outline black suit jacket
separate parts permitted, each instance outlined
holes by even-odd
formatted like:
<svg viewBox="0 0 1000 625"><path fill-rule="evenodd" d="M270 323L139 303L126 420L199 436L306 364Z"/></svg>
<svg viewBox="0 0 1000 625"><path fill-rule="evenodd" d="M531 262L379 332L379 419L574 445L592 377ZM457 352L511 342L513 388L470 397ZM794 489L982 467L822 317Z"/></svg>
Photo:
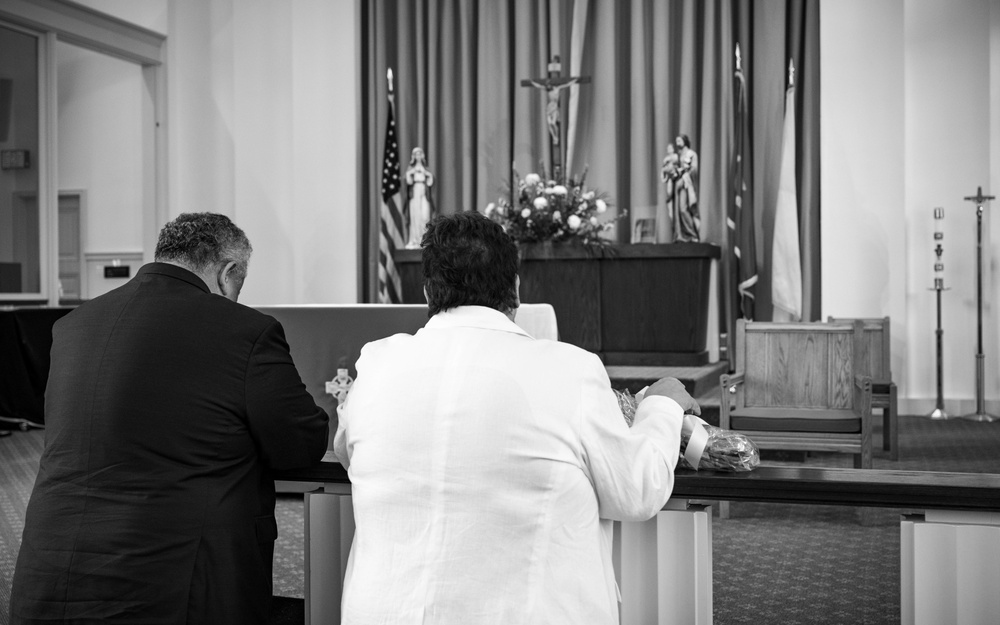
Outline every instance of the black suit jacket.
<svg viewBox="0 0 1000 625"><path fill-rule="evenodd" d="M328 446L328 417L309 396L293 363L280 324L271 317L211 293L195 274L170 264L154 263L144 266L128 284L81 306L55 324L45 407L45 447L29 505L12 588L11 623L30 623L52 619L83 623L267 623L271 595L271 561L276 534L274 484L269 470L307 466L320 460Z"/></svg>

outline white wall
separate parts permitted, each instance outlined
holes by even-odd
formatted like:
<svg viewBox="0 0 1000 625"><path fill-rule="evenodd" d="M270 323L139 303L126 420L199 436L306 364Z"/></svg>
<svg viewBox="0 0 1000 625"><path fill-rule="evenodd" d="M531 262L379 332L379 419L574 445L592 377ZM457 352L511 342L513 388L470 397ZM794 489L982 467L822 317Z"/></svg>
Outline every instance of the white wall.
<svg viewBox="0 0 1000 625"><path fill-rule="evenodd" d="M170 0L74 0L74 2L150 30L161 33L167 33L168 21L167 17Z"/></svg>
<svg viewBox="0 0 1000 625"><path fill-rule="evenodd" d="M904 139L903 40L903 0L846 0L822 3L820 19L821 55L821 230L823 319L828 315L848 317L892 317L893 367L898 383L907 354L905 301L906 240L901 231L905 223Z"/></svg>
<svg viewBox="0 0 1000 625"><path fill-rule="evenodd" d="M308 303L351 303L358 302L356 122L357 62L357 0L299 0L281 3L264 0L209 0L202 2L155 0L86 0L83 4L167 35L167 83L168 201L170 218L187 211L213 211L229 215L245 230L255 249L241 301L250 304Z"/></svg>
<svg viewBox="0 0 1000 625"><path fill-rule="evenodd" d="M893 374L904 400L903 412L930 412L936 399L935 296L933 290L933 207L945 207L945 286L951 289L943 294L944 394L949 414L969 413L975 407L976 297L976 246L975 205L962 200L981 186L987 195L991 187L990 121L998 116L997 97L990 104L990 83L1000 79L990 68L990 49L997 44L996 3L989 0L825 0L821 7L821 42L823 314L842 316L890 316L892 321ZM996 280L997 247L989 242L984 252L984 340L987 408L995 410L999 384L997 374L997 316L990 304ZM987 223L986 240L1000 241Z"/></svg>
<svg viewBox="0 0 1000 625"><path fill-rule="evenodd" d="M142 141L141 117L144 88L141 71L138 65L60 42L57 46L58 104L58 185L60 190L85 191L87 198L87 220L81 224L84 253L142 252Z"/></svg>
<svg viewBox="0 0 1000 625"><path fill-rule="evenodd" d="M170 198L171 215L198 207L230 214L254 242L255 253L242 300L252 304L301 303L349 303L358 301L356 236L356 93L357 74L354 0L299 0L293 3L275 3L264 0L213 0L207 3L170 3L169 86L171 175Z"/></svg>
<svg viewBox="0 0 1000 625"><path fill-rule="evenodd" d="M996 302L996 297L1000 297L1000 272L996 267L997 247L1000 243L1000 216L994 216L994 212L1000 209L1000 1L992 0L989 5L989 44L988 87L989 93L988 128L983 128L983 134L988 137L989 145L988 161L989 181L983 185L985 193L995 195L998 199L991 202L989 232L990 250L987 256L990 260L984 280L988 280L986 287L990 295L990 302ZM993 322L988 328L986 348L988 350L986 376L988 392L985 394L988 400L996 400L1000 393L994 390L1000 376L992 365L1000 360L1000 323ZM1000 413L995 401L989 407L994 415ZM983 306L996 311L1000 306L1000 302ZM990 318L995 321L999 316L995 313Z"/></svg>

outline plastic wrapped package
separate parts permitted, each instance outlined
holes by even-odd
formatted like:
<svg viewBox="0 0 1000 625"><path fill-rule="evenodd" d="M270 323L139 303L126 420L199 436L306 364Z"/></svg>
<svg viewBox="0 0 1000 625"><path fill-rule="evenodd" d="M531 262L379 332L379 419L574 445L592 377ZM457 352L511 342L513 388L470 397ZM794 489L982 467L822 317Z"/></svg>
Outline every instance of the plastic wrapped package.
<svg viewBox="0 0 1000 625"><path fill-rule="evenodd" d="M634 396L627 390L621 391L613 389L617 397L620 409L628 426L631 427L633 423L636 409L638 403Z"/></svg>
<svg viewBox="0 0 1000 625"><path fill-rule="evenodd" d="M707 441L696 467L688 459L687 448L695 430L685 427L682 431L679 466L687 468L708 469L737 472L749 471L758 466L760 459L759 451L756 445L745 435L719 428L708 424L696 417L707 434ZM686 420L693 415L686 415Z"/></svg>
<svg viewBox="0 0 1000 625"><path fill-rule="evenodd" d="M758 466L760 459L759 451L756 445L745 435L719 428L708 424L695 415L685 415L681 436L679 466L684 468L703 469L737 472L749 471ZM628 390L621 391L615 390L619 405L627 424L631 427L633 422L638 401Z"/></svg>

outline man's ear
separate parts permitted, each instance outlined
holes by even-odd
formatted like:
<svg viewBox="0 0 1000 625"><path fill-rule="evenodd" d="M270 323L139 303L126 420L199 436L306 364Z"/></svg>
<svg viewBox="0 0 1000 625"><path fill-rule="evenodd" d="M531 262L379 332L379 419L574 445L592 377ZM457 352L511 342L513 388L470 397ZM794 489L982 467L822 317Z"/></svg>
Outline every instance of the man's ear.
<svg viewBox="0 0 1000 625"><path fill-rule="evenodd" d="M217 276L217 284L222 295L235 302L237 299L242 285L240 284L235 271L237 264L235 261L230 261L220 266Z"/></svg>

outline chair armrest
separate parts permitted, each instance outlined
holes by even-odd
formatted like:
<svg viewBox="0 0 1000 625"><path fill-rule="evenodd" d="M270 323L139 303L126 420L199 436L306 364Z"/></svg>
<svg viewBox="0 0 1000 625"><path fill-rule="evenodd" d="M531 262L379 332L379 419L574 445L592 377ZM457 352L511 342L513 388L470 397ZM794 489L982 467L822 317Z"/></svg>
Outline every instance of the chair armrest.
<svg viewBox="0 0 1000 625"><path fill-rule="evenodd" d="M722 374L720 377L720 427L726 430L730 429L730 395L737 393L737 387L741 386L745 381L745 375L741 372L737 372L732 374Z"/></svg>
<svg viewBox="0 0 1000 625"><path fill-rule="evenodd" d="M871 468L872 409L872 380L870 376L856 374L854 388L854 412L859 416L861 424L861 455L857 457L855 466L859 468Z"/></svg>
<svg viewBox="0 0 1000 625"><path fill-rule="evenodd" d="M864 420L870 419L872 407L872 377L865 375L856 375L854 382L854 411Z"/></svg>
<svg viewBox="0 0 1000 625"><path fill-rule="evenodd" d="M735 386L745 383L745 374L740 372L720 375L720 384L724 392L729 393L735 393Z"/></svg>

